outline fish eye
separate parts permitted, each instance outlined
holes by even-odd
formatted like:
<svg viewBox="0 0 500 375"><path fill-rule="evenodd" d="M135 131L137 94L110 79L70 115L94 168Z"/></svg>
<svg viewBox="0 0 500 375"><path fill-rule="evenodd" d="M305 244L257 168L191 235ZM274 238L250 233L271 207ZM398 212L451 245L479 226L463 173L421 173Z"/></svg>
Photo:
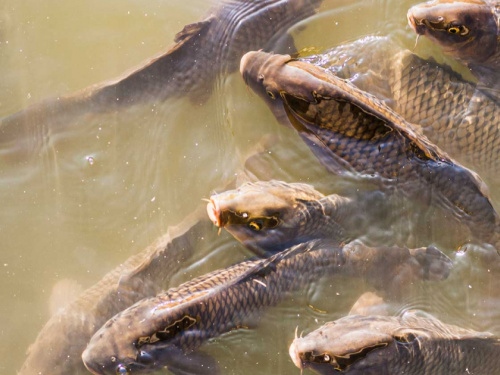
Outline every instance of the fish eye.
<svg viewBox="0 0 500 375"><path fill-rule="evenodd" d="M267 92L266 90L267 95L272 99L273 99L274 101L275 97L274 93L268 90Z"/></svg>
<svg viewBox="0 0 500 375"><path fill-rule="evenodd" d="M315 355L311 352L307 352L305 358L306 356L306 360L311 361L315 363L330 363L332 359L330 355L325 353L326 354L319 355Z"/></svg>
<svg viewBox="0 0 500 375"><path fill-rule="evenodd" d="M320 358L323 362L327 363L330 362L331 359L329 355L327 354L322 355L324 356L320 356Z"/></svg>
<svg viewBox="0 0 500 375"><path fill-rule="evenodd" d="M116 375L120 375L129 374L130 372L130 371L127 366L123 365L124 364L119 364L116 368L115 373L116 371Z"/></svg>
<svg viewBox="0 0 500 375"><path fill-rule="evenodd" d="M258 220L253 220L249 222L248 225L249 228L255 231L260 231L262 229L263 225L262 221Z"/></svg>
<svg viewBox="0 0 500 375"><path fill-rule="evenodd" d="M456 26L451 26L447 28L447 31L452 34L456 35L457 34L461 34L459 35L464 36L468 34L469 33L469 29L463 25L460 25Z"/></svg>

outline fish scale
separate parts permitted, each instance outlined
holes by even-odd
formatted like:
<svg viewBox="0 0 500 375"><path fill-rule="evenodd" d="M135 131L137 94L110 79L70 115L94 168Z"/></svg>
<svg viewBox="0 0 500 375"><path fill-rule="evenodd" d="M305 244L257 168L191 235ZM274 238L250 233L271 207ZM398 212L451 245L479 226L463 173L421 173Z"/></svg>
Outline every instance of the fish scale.
<svg viewBox="0 0 500 375"><path fill-rule="evenodd" d="M372 95L310 63L293 59L285 55L275 55L262 52L250 52L243 56L240 70L247 83L268 105L278 120L285 125L295 128L324 166L332 173L372 179L385 189L397 190L407 197L426 203L430 202L440 207L468 227L475 240L492 244L500 251L500 219L489 198L486 186L477 174L460 165L442 151L401 116ZM358 128L370 135L365 119L380 129L375 138L363 140L353 136ZM347 122L347 131L339 131L340 120ZM363 116L345 116L350 108ZM339 150L337 144L346 142L346 149ZM338 103L350 102L349 108ZM384 134L385 129L391 130Z"/></svg>
<svg viewBox="0 0 500 375"><path fill-rule="evenodd" d="M362 90L372 91L376 88L384 87L380 99L388 99L388 104L409 122L415 125L417 131L421 131L433 142L452 156L485 176L490 181L499 182L500 170L500 106L498 101L446 65L439 64L432 59L424 59L407 50L403 49L387 38L367 38L334 48L321 54L301 58L346 80L362 74L365 80L355 80L355 84ZM381 82L379 77L385 77L386 81Z"/></svg>
<svg viewBox="0 0 500 375"><path fill-rule="evenodd" d="M401 113L408 121L421 125L426 135L442 147L452 155L459 155L465 161L485 172L494 176L500 172L500 109L498 104L484 93L449 69L431 61L427 61L409 53L403 53L397 65L403 67L401 71L397 71L398 67L394 67L396 73L390 76L390 84L393 88L393 95L397 104L395 110ZM411 89L419 86L420 90Z"/></svg>
<svg viewBox="0 0 500 375"><path fill-rule="evenodd" d="M85 291L66 307L52 317L45 325L28 351L27 357L18 375L61 375L83 373L85 369L81 360L81 354L92 336L110 317L145 297L155 295L166 287L169 280L181 267L181 265L194 253L194 244L210 230L211 222L201 220L201 215L199 211L190 215L178 226L170 228L169 232L161 237L145 250L131 257L106 275L97 284Z"/></svg>
<svg viewBox="0 0 500 375"><path fill-rule="evenodd" d="M253 49L270 48L276 38L285 37L289 28L300 21L316 13L323 0L221 0L211 7L203 20L186 26L176 35L173 46L117 78L93 85L70 95L54 98L38 103L0 120L0 143L14 142L18 145L21 129L28 134L39 132L42 125L50 125L51 131L65 127L74 122L81 116L93 113L107 113L143 103L158 103L170 98L187 97L195 103L205 103L213 92L218 80L237 70L240 58L246 52ZM295 49L290 38L287 48Z"/></svg>
<svg viewBox="0 0 500 375"><path fill-rule="evenodd" d="M319 240L295 246L269 258L245 261L224 269L207 274L152 298L146 299L118 314L94 335L82 357L88 369L97 374L114 374L116 366L126 366L131 373L142 372L169 365L172 360L170 354L176 350L182 350L183 356L187 356L207 339L249 324L261 317L265 308L276 304L290 293L325 275L339 274L357 277L362 275L382 288L391 284L394 277L400 277L400 271L404 272L404 277L412 280L429 278L437 280L447 277L451 263L446 256L432 248L416 250L426 252L425 261L415 255L414 250L391 247L370 248L360 243L350 244L342 248L322 246ZM193 319L196 323L165 340L138 346L138 341L145 342L150 337L186 317ZM147 363L139 363L138 352L149 353L151 360ZM429 276L428 267L440 270L438 275Z"/></svg>

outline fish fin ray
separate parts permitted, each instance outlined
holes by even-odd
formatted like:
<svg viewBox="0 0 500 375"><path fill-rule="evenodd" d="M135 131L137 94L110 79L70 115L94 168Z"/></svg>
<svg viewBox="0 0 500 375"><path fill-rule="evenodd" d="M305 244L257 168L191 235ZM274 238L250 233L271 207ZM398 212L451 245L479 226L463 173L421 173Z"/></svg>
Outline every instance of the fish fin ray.
<svg viewBox="0 0 500 375"><path fill-rule="evenodd" d="M192 23L184 26L182 30L175 35L174 42L178 43L182 43L191 38L205 31L207 27L209 27L215 19L213 15L204 20L199 22Z"/></svg>
<svg viewBox="0 0 500 375"><path fill-rule="evenodd" d="M83 291L83 287L74 280L70 279L61 279L53 286L49 300L49 309L51 316L56 314L59 311L63 309L67 306L79 296Z"/></svg>

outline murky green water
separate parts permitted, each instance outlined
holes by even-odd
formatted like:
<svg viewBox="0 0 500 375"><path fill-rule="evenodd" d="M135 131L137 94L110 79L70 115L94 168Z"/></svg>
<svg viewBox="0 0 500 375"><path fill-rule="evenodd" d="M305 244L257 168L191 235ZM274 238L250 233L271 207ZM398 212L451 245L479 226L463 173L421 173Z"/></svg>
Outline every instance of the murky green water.
<svg viewBox="0 0 500 375"><path fill-rule="evenodd" d="M267 107L246 88L238 73L226 79L205 105L198 106L185 99L169 100L160 106L144 105L109 114L85 116L53 131L43 141L34 135L17 134L28 146L16 151L17 140L0 149L0 236L2 240L0 255L0 373L12 374L21 367L27 348L49 317L49 298L55 285L66 279L74 280L84 288L91 286L113 267L144 248L208 197L212 191L240 173L243 161L261 145L259 156L248 169L258 178L308 182L324 193L347 192L354 187L328 175L295 133L279 126ZM78 2L3 0L0 9L0 117L4 117L43 99L70 93L90 85L116 76L169 46L175 34L186 24L199 21L210 4L205 1L152 0L147 2L130 0ZM354 280L325 280L268 312L259 326L251 330L233 332L205 345L205 350L219 360L224 373L241 374L298 372L286 354L296 326L309 331L322 323L343 316L367 286ZM435 314L446 322L500 333L495 274L468 256L459 258L457 268L445 283L416 285L394 309L419 308ZM319 51L368 34L390 35L408 48L413 48L415 37L406 25L406 11L415 1L348 1L326 0L319 15L305 21L292 30L298 48L313 48ZM205 249L172 281L174 285L211 270L225 267L251 254L235 243L219 249ZM455 231L443 225L414 235L408 245L437 244L452 257ZM416 52L443 60L440 50L421 39ZM308 308L308 303L329 313L323 314Z"/></svg>

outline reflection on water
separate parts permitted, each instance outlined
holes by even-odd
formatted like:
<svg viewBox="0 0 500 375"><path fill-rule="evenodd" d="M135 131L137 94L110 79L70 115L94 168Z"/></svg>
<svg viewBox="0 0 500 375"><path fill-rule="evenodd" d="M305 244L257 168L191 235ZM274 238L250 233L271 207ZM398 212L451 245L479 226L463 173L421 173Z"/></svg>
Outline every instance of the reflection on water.
<svg viewBox="0 0 500 375"><path fill-rule="evenodd" d="M2 337L0 371L13 374L22 365L26 350L50 316L49 301L54 285L66 279L74 280L84 288L93 285L107 272L148 245L171 225L179 222L215 190L236 176L249 154L265 149L246 164L246 174L255 179L277 179L310 183L324 194L337 193L351 196L370 187L329 175L294 132L279 125L261 100L249 92L238 73L219 81L212 96L201 106L181 98L158 104L146 104L110 113L84 116L55 131L47 123L48 136L19 132L19 137L1 148L0 171L2 209L0 223L3 244L0 266ZM116 76L169 46L175 34L186 24L198 21L210 6L207 2L153 1L146 3L129 1L77 3L4 1L0 18L0 66L4 75L0 85L0 117L4 117L43 99L70 93L94 83ZM457 266L444 283L416 284L402 300L391 305L392 313L398 313L407 308L421 308L447 322L470 328L500 333L498 310L498 261L483 249L472 248L464 254L453 252L465 238L448 219L434 210L414 215L419 208L403 201L401 221L392 228L395 243L416 246L436 245L453 258ZM217 358L224 373L288 373L296 370L287 353L295 329L310 331L324 323L346 315L354 302L369 286L361 281L330 279L323 280L268 311L259 325L250 330L239 330L214 340L202 349ZM369 34L386 35L402 47L413 48L415 37L406 25L406 10L415 2L387 0L358 2L326 0L319 14L292 28L296 46L318 52ZM222 268L251 255L224 233L226 246L202 248L170 282L173 286L214 269ZM441 51L426 40L419 40L418 54L437 56L438 61L443 61ZM490 185L492 196L498 196L497 186ZM463 70L457 63L446 60L454 69ZM366 234L366 240L377 238L376 234ZM17 142L25 143L21 153Z"/></svg>

